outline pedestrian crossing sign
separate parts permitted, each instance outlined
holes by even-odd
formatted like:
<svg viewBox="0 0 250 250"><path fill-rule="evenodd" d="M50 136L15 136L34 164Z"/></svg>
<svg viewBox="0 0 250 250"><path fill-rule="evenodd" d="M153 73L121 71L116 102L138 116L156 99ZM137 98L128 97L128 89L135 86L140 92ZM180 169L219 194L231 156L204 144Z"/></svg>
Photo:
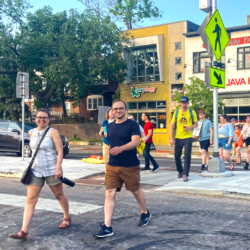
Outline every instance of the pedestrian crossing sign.
<svg viewBox="0 0 250 250"><path fill-rule="evenodd" d="M226 87L225 70L219 69L214 67L210 67L210 81L211 87L220 88L225 89Z"/></svg>
<svg viewBox="0 0 250 250"><path fill-rule="evenodd" d="M217 60L218 61L219 61L224 52L224 51L228 44L230 40L226 30L223 23L220 15L218 9L217 9L212 16L205 27L205 32L207 36L212 48L214 53Z"/></svg>

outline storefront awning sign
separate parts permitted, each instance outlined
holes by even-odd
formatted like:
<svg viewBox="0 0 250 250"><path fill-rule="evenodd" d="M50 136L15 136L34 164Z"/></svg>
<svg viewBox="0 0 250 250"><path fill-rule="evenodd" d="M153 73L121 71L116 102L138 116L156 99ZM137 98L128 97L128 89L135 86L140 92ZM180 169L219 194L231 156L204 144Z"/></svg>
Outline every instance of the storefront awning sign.
<svg viewBox="0 0 250 250"><path fill-rule="evenodd" d="M132 97L137 98L138 98L142 95L140 94L149 93L155 93L156 91L156 87L151 87L141 88L135 87L131 87L131 93Z"/></svg>

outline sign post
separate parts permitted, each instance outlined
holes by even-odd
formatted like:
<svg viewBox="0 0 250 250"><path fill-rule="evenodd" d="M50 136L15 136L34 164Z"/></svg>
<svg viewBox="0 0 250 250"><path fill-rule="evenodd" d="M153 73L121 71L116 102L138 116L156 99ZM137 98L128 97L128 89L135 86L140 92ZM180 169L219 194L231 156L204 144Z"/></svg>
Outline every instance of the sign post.
<svg viewBox="0 0 250 250"><path fill-rule="evenodd" d="M226 176L232 176L232 173L228 174L225 173L225 169L224 162L219 156L218 147L218 88L226 88L225 77L225 70L210 66L207 66L205 72L205 76L206 82L207 86L213 87L213 103L214 125L214 147L213 158L209 162L208 173L202 174L204 176L209 176L213 173L214 177L223 175ZM210 14L210 18L205 27L205 32L215 56L213 56L211 52L211 63L216 60L219 61L230 39L224 26L218 10L216 8L216 0L211 0L212 6ZM216 64L215 62L214 66L224 66L221 64Z"/></svg>
<svg viewBox="0 0 250 250"><path fill-rule="evenodd" d="M18 98L22 98L22 159L24 162L24 142L25 124L25 98L29 98L29 74L27 73L18 72L16 82L16 97Z"/></svg>

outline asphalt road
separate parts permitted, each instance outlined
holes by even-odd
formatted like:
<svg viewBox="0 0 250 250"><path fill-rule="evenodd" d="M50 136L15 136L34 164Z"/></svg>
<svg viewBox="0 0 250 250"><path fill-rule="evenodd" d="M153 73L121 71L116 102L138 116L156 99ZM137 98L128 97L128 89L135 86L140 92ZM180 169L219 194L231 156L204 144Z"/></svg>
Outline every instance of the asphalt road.
<svg viewBox="0 0 250 250"><path fill-rule="evenodd" d="M0 250L17 250L21 249L34 250L82 249L87 250L93 249L98 250L112 249L117 250L142 250L146 249L183 250L209 249L224 250L243 250L250 249L250 231L249 227L250 217L249 201L224 198L163 193L155 191L153 186L146 190L148 208L152 214L152 218L148 226L141 228L137 227L140 211L134 198L128 191L124 190L117 195L117 204L113 220L114 236L99 240L91 236L99 230L99 222L103 222L103 208L96 209L88 212L72 215L72 227L63 230L57 229L62 219L62 214L42 209L36 211L30 227L28 240L24 242L17 241L9 238L9 234L18 232L21 228L23 211L23 207L17 206L17 198L26 196L26 188L17 180L0 178L0 194L13 199L10 205L3 205L4 201L0 199ZM104 201L104 187L77 185L73 188L65 188L65 192L70 202L78 202L102 206ZM41 194L41 198L51 199L50 207L54 200L53 195L46 185Z"/></svg>

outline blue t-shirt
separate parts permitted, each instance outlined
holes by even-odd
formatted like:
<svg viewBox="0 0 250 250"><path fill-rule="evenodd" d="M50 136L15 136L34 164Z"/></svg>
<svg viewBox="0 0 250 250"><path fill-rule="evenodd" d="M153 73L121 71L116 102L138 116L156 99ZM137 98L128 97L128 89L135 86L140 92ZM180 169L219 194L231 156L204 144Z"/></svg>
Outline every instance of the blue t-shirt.
<svg viewBox="0 0 250 250"><path fill-rule="evenodd" d="M210 139L210 128L214 127L213 126L212 123L209 119L205 119L203 122L201 120L198 122L202 122L202 129L201 127L200 136L200 141L202 141Z"/></svg>
<svg viewBox="0 0 250 250"><path fill-rule="evenodd" d="M111 149L118 146L122 146L130 142L131 142L131 137L135 135L141 136L140 131L138 123L129 119L128 118L125 122L121 123L116 123L115 121L109 124L107 128L108 140L110 144L110 149ZM135 147L134 149L126 151L124 151L118 155L114 156L110 154L110 158L108 163L110 166L125 167L135 167L141 164L140 163L140 162L136 154L137 154L137 150Z"/></svg>
<svg viewBox="0 0 250 250"><path fill-rule="evenodd" d="M109 124L108 120L105 120L102 125L103 128L106 127L106 129ZM103 136L103 142L108 145L109 145L109 142L107 137Z"/></svg>

